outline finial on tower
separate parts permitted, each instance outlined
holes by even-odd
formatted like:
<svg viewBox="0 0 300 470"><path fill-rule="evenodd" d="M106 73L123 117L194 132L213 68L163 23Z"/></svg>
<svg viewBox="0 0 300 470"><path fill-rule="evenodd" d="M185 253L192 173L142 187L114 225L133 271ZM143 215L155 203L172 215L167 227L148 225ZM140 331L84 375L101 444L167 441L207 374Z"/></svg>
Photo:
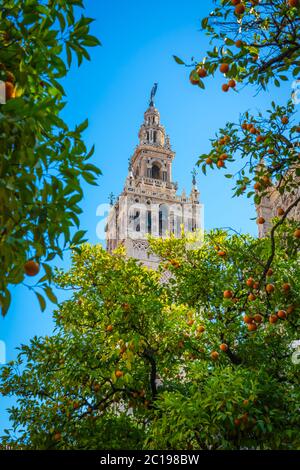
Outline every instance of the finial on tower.
<svg viewBox="0 0 300 470"><path fill-rule="evenodd" d="M155 106L154 105L154 97L157 91L158 83L154 83L154 84L151 91L149 105L151 107Z"/></svg>
<svg viewBox="0 0 300 470"><path fill-rule="evenodd" d="M192 184L194 189L197 189L197 183L196 178L197 172L195 168L194 168L191 173L192 175Z"/></svg>

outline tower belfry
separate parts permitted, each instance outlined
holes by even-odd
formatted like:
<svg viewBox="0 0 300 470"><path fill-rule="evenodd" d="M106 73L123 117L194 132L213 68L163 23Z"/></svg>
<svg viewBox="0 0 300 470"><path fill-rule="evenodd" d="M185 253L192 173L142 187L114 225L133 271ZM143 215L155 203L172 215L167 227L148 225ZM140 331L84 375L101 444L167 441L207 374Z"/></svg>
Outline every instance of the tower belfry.
<svg viewBox="0 0 300 470"><path fill-rule="evenodd" d="M189 197L184 193L177 195L177 183L172 180L172 164L176 153L172 150L169 137L160 122L160 114L153 102L158 87L155 83L151 92L148 109L144 112L144 120L138 133L139 143L129 161L128 173L123 191L112 208L108 217L106 238L107 242L107 251L112 252L120 243L126 247L127 255L141 260L145 265L155 268L158 263L158 259L148 253L148 243L147 238L150 234L155 237L165 237L172 233L177 237L181 237L182 225L186 231L194 231L202 228L201 217L201 206L199 202L199 192L197 188L195 174L193 176L193 187Z"/></svg>

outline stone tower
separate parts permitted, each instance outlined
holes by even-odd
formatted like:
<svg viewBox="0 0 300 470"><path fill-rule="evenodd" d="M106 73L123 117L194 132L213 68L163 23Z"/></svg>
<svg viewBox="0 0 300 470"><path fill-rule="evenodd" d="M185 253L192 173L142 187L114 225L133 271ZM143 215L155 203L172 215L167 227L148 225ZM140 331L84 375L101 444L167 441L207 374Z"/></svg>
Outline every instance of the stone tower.
<svg viewBox="0 0 300 470"><path fill-rule="evenodd" d="M292 191L284 193L282 196L275 187L271 186L268 190L268 195L262 198L261 202L256 208L258 216L264 218L266 222L263 224L258 225L259 237L261 238L266 236L270 231L272 227L272 219L277 216L277 211L279 207L285 210L300 196L300 178L296 176L294 171L291 173L289 173L294 181L294 187ZM300 221L300 204L298 204L289 213L288 217L295 220Z"/></svg>
<svg viewBox="0 0 300 470"><path fill-rule="evenodd" d="M138 259L145 265L156 269L159 260L148 252L148 234L157 237L165 237L172 233L177 237L181 237L182 227L186 231L194 231L202 228L202 207L199 202L199 192L196 185L195 175L193 176L192 189L188 197L183 190L181 195L177 195L177 184L172 179L172 166L175 154L171 147L169 138L160 122L160 114L153 101L154 94L152 90L149 106L144 115L144 120L139 131L139 143L129 161L128 173L122 193L112 205L108 218L106 229L107 250L111 252L120 244L124 245L128 256Z"/></svg>

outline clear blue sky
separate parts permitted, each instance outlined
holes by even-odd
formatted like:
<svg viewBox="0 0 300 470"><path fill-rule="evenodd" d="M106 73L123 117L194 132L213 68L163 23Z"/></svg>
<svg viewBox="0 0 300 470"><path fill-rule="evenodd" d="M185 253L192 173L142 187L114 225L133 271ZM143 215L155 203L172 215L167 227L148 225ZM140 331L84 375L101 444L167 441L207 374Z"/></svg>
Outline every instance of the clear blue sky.
<svg viewBox="0 0 300 470"><path fill-rule="evenodd" d="M209 150L209 139L227 120L237 121L240 112L249 109L265 109L272 98L283 104L291 91L288 84L284 89L271 89L269 94L265 93L255 97L255 89L248 88L240 93L225 93L221 92L222 76L207 81L207 89L203 91L190 85L188 79L189 70L176 64L171 56L175 54L188 60L193 56L203 58L207 47L207 39L200 31L200 19L213 9L213 1L185 0L169 0L146 2L134 0L86 0L86 14L96 19L92 27L93 33L101 39L103 46L91 51L92 62L85 62L79 70L75 64L64 83L68 101L64 116L70 125L80 123L88 116L90 125L85 134L87 143L96 145L94 161L104 171L99 180L99 187L86 187L81 224L88 232L88 238L91 243L98 243L95 230L99 219L96 215L97 205L108 201L108 194L112 192L117 195L122 189L127 170L128 161L138 141L137 135L153 83L158 82L159 86L155 101L161 115L161 120L170 136L172 146L176 153L173 169L174 180L179 182L179 189L190 190L191 172L199 154ZM231 182L223 177L224 171L209 171L206 177L199 174L198 185L205 208L205 228L228 226L256 235L256 223L250 220L255 215L254 208L246 198L232 199ZM12 306L6 318L0 320L0 339L6 342L8 361L16 356L15 348L21 343L27 343L34 334L41 335L52 333L52 309L51 304L44 313L40 313L35 296L21 286L12 289ZM0 398L0 433L8 425L6 409L11 400ZM63 266L69 266L67 258ZM63 299L63 294L59 292L59 298Z"/></svg>

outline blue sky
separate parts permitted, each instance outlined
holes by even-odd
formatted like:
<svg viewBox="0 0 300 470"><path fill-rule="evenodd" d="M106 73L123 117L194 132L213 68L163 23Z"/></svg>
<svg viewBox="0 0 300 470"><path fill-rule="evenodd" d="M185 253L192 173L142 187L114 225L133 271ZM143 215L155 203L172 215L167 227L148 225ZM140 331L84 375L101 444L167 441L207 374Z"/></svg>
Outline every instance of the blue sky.
<svg viewBox="0 0 300 470"><path fill-rule="evenodd" d="M84 186L85 194L81 219L82 227L87 230L87 238L92 243L100 243L95 234L99 219L96 215L97 206L108 201L110 191L117 195L122 189L127 170L128 160L138 142L137 136L148 102L150 91L154 82L158 82L159 86L155 101L161 116L161 121L170 137L172 146L176 153L173 169L173 179L179 183L180 192L184 187L189 192L191 184L191 171L197 160L197 156L209 149L209 139L228 121L237 121L241 111L264 109L273 98L283 105L291 90L288 84L283 90L270 88L269 92L255 96L256 89L249 87L240 93L225 93L221 92L222 77L220 73L214 80L208 78L206 91L190 85L188 79L189 70L175 63L172 57L173 53L188 61L192 57L203 58L208 44L207 38L200 31L200 19L213 9L213 1L179 0L164 0L160 2L143 2L135 0L85 0L87 15L96 19L91 31L102 40L103 46L91 51L92 62L85 62L79 70L74 64L64 84L67 94L68 105L64 111L64 117L70 125L78 124L88 117L90 124L84 136L88 145L97 145L93 160L101 169L103 174L99 179L99 187ZM198 185L205 208L205 229L229 226L237 230L256 235L256 223L250 220L255 216L254 208L247 198L232 199L231 187L232 182L223 177L224 171L208 171L208 176L198 175ZM7 360L13 359L16 354L15 348L21 343L27 343L33 335L44 335L52 332L52 309L51 304L44 313L40 313L35 296L22 286L12 289L12 306L6 318L0 320L0 339L6 342ZM0 434L8 424L5 408L11 404L11 400L0 398ZM59 264L68 268L69 260L67 256L65 262ZM59 298L63 300L63 293L58 293Z"/></svg>

